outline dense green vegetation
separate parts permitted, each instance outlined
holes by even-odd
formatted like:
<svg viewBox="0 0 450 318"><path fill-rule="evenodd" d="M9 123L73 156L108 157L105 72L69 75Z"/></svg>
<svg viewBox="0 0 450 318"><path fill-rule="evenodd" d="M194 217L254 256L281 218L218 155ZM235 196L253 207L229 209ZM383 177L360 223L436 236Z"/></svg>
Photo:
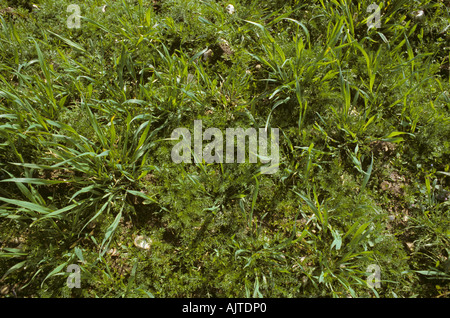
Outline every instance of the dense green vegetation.
<svg viewBox="0 0 450 318"><path fill-rule="evenodd" d="M370 1L331 0L309 1L200 1L196 0L46 1L0 1L0 293L6 297L448 297L450 273L450 137L450 5L448 1L406 0L377 1L381 9L381 27L368 27ZM280 128L280 166L276 174L260 174L261 164L173 163L170 150L178 141L169 140L175 127L193 128L194 120L202 120L204 127ZM81 269L81 289L67 287L68 265L77 263ZM80 5L80 28L67 27L73 11L66 10L70 4ZM379 287L366 284L372 263L382 270ZM151 237L151 249L138 248L134 241L139 236ZM232 15L226 11L228 3L236 9Z"/></svg>

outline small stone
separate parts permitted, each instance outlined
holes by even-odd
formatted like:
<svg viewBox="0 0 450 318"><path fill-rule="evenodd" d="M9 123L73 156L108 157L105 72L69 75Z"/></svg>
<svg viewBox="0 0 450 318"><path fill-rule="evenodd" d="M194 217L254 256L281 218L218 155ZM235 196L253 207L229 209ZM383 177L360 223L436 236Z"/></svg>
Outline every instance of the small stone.
<svg viewBox="0 0 450 318"><path fill-rule="evenodd" d="M134 241L134 245L139 248L148 250L149 249L150 249L153 242L149 237L141 235L139 235L135 237Z"/></svg>
<svg viewBox="0 0 450 318"><path fill-rule="evenodd" d="M232 4L228 4L226 8L226 10L229 14L233 14L235 13L235 9L233 5Z"/></svg>
<svg viewBox="0 0 450 318"><path fill-rule="evenodd" d="M230 56L234 54L234 53L230 46L228 41L224 39L220 38L219 38L218 42L223 54L227 56Z"/></svg>
<svg viewBox="0 0 450 318"><path fill-rule="evenodd" d="M6 284L5 286L2 286L0 290L0 295L4 295L3 296L8 294L9 292L9 288Z"/></svg>
<svg viewBox="0 0 450 318"><path fill-rule="evenodd" d="M113 248L109 250L108 253L110 255L113 257L119 256L118 255L118 253L116 248Z"/></svg>
<svg viewBox="0 0 450 318"><path fill-rule="evenodd" d="M218 40L219 44L224 45L229 45L229 43L226 39L220 38Z"/></svg>
<svg viewBox="0 0 450 318"><path fill-rule="evenodd" d="M360 115L356 108L357 107L353 107L350 111L350 115L354 116L358 116Z"/></svg>
<svg viewBox="0 0 450 318"><path fill-rule="evenodd" d="M408 248L410 251L414 251L414 244L411 242L406 242L406 244Z"/></svg>
<svg viewBox="0 0 450 318"><path fill-rule="evenodd" d="M386 181L383 181L380 186L382 187L380 188L384 191L388 190L390 187L390 183Z"/></svg>
<svg viewBox="0 0 450 318"><path fill-rule="evenodd" d="M412 16L414 20L419 21L423 20L423 19L425 16L425 14L423 10L420 10L412 12Z"/></svg>
<svg viewBox="0 0 450 318"><path fill-rule="evenodd" d="M208 49L203 55L203 61L205 61L205 62L209 60L212 56L213 52L211 49Z"/></svg>

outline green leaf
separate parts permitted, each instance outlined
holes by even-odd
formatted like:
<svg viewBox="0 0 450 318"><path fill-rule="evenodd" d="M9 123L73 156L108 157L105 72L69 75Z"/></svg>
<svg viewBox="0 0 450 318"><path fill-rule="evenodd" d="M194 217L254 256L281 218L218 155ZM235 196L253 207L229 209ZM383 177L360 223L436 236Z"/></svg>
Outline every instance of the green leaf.
<svg viewBox="0 0 450 318"><path fill-rule="evenodd" d="M67 266L68 263L66 262L58 266L49 273L44 279L41 284L41 288L46 280L51 277L54 276L60 272L61 272L62 269Z"/></svg>
<svg viewBox="0 0 450 318"><path fill-rule="evenodd" d="M297 24L303 29L305 33L307 38L307 41L309 44L310 40L310 35L308 30L304 24L296 20L289 18L284 18L284 20L287 20L293 22Z"/></svg>
<svg viewBox="0 0 450 318"><path fill-rule="evenodd" d="M0 200L11 204L16 205L29 210L44 214L48 214L54 211L46 207L36 204L30 202L4 198L5 197L0 197Z"/></svg>
<svg viewBox="0 0 450 318"><path fill-rule="evenodd" d="M146 200L148 200L155 203L159 203L155 199L147 195L146 194L139 191L130 190L126 190L127 192L131 194L142 198Z"/></svg>
<svg viewBox="0 0 450 318"><path fill-rule="evenodd" d="M101 248L106 247L103 250L101 253L101 257L105 253L108 247L110 241L113 235L117 228L122 216L122 209L116 216L114 221L113 222L108 228L106 231L104 240L103 241L101 245ZM105 247L105 242L106 244L107 240L108 242Z"/></svg>
<svg viewBox="0 0 450 318"><path fill-rule="evenodd" d="M334 241L333 241L331 246L330 249L333 249L334 246L336 246L336 250L340 250L340 249L342 245L342 238L337 230L335 231L333 230L331 231L334 238Z"/></svg>
<svg viewBox="0 0 450 318"><path fill-rule="evenodd" d="M72 41L57 34L49 30L46 30L50 33L56 36L70 46L84 53L87 53L87 51L80 45Z"/></svg>
<svg viewBox="0 0 450 318"><path fill-rule="evenodd" d="M255 177L254 176L255 182L255 187L253 191L253 194L251 206L251 211L249 219L249 225L250 227L253 221L253 216L254 210L256 203L257 198L259 189L259 183L257 178Z"/></svg>
<svg viewBox="0 0 450 318"><path fill-rule="evenodd" d="M34 225L36 223L42 220L50 218L54 218L65 212L69 211L78 206L78 204L72 204L70 205L65 207L51 212L40 218L39 218L33 222L30 226L30 227Z"/></svg>
<svg viewBox="0 0 450 318"><path fill-rule="evenodd" d="M258 23L247 20L243 20L246 22L254 25L258 27L267 37L270 41L272 44L274 41L274 39L266 29L264 26Z"/></svg>
<svg viewBox="0 0 450 318"><path fill-rule="evenodd" d="M5 274L3 275L1 279L3 280L4 278L13 272L19 269L24 266L27 262L26 260L21 262L20 262L16 264L7 270Z"/></svg>
<svg viewBox="0 0 450 318"><path fill-rule="evenodd" d="M372 172L373 166L373 161L374 163L373 156L372 154L372 158L371 163L368 168L367 172L364 173L365 176L364 177L361 187L360 193L362 193L364 190L370 178Z"/></svg>
<svg viewBox="0 0 450 318"><path fill-rule="evenodd" d="M238 256L243 253L248 253L249 251L244 249L240 249L236 251L235 254L235 259L237 259L237 255Z"/></svg>
<svg viewBox="0 0 450 318"><path fill-rule="evenodd" d="M0 180L0 182L15 182L32 184L39 185L50 185L63 183L67 183L67 181L55 180L48 180L37 178L12 178L8 179Z"/></svg>
<svg viewBox="0 0 450 318"><path fill-rule="evenodd" d="M148 296L150 298L155 298L155 296L153 294L148 291L141 288L140 288L135 291L137 291Z"/></svg>
<svg viewBox="0 0 450 318"><path fill-rule="evenodd" d="M128 280L127 288L126 289L125 296L127 296L131 288L134 283L136 275L136 273L138 262L137 258L135 258L133 262L134 262L134 264L132 268L130 276Z"/></svg>
<svg viewBox="0 0 450 318"><path fill-rule="evenodd" d="M9 258L20 257L28 255L28 254L19 249L15 248L10 248L4 247L0 253L0 258Z"/></svg>
<svg viewBox="0 0 450 318"><path fill-rule="evenodd" d="M74 250L76 255L79 259L80 261L85 262L82 251L82 249L78 247L75 247Z"/></svg>
<svg viewBox="0 0 450 318"><path fill-rule="evenodd" d="M108 208L108 212L110 208L110 204L113 198L111 195L108 199L97 212L83 227L80 232L82 232L86 226L94 220L101 214L102 214L105 209Z"/></svg>
<svg viewBox="0 0 450 318"><path fill-rule="evenodd" d="M400 132L397 131L393 132L386 137L380 140L387 142L398 143L403 141L405 140L401 137L397 137L397 136L406 134L411 136L415 137L415 135L411 133L404 132Z"/></svg>
<svg viewBox="0 0 450 318"><path fill-rule="evenodd" d="M362 238L363 237L362 235L365 230L370 224L370 222L366 222L360 226L353 236L349 244L349 246L353 247L357 245Z"/></svg>
<svg viewBox="0 0 450 318"><path fill-rule="evenodd" d="M36 50L38 55L38 60L41 68L44 74L46 80L49 85L51 82L50 74L49 71L48 66L39 47L39 46L36 41L34 41Z"/></svg>
<svg viewBox="0 0 450 318"><path fill-rule="evenodd" d="M425 270L421 271L414 271L417 273L427 276L431 276L430 278L450 280L450 275L440 271L434 270Z"/></svg>
<svg viewBox="0 0 450 318"><path fill-rule="evenodd" d="M200 17L199 15L198 20L203 23L211 26L216 27L215 25L205 18L201 16Z"/></svg>
<svg viewBox="0 0 450 318"><path fill-rule="evenodd" d="M191 58L189 62L190 64L194 62L194 61L205 53L208 49L208 48L205 49L197 53Z"/></svg>

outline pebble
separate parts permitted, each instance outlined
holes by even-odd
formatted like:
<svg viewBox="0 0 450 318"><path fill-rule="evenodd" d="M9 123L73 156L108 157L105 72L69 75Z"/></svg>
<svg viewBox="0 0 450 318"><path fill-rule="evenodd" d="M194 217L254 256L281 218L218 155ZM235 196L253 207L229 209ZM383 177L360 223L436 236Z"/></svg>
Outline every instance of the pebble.
<svg viewBox="0 0 450 318"><path fill-rule="evenodd" d="M150 249L153 242L149 237L141 235L139 235L135 237L134 241L134 245L139 248L148 250L149 249Z"/></svg>
<svg viewBox="0 0 450 318"><path fill-rule="evenodd" d="M424 11L423 10L420 10L412 12L413 19L417 21L419 21L423 20L423 19L425 15Z"/></svg>
<svg viewBox="0 0 450 318"><path fill-rule="evenodd" d="M0 291L0 295L7 295L9 292L9 288L6 284L5 286L1 287Z"/></svg>
<svg viewBox="0 0 450 318"><path fill-rule="evenodd" d="M232 4L228 4L226 8L227 12L230 14L234 14L235 10L234 6Z"/></svg>
<svg viewBox="0 0 450 318"><path fill-rule="evenodd" d="M210 49L208 49L203 55L203 61L205 61L205 62L211 58L213 53L214 52Z"/></svg>

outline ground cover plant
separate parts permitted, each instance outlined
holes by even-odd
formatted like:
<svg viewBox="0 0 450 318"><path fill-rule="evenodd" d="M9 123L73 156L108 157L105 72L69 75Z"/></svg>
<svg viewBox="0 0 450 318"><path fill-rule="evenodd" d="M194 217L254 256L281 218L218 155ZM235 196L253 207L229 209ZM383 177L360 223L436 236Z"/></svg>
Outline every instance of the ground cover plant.
<svg viewBox="0 0 450 318"><path fill-rule="evenodd" d="M328 0L312 1L252 1L172 0L0 1L0 292L2 297L448 297L450 293L450 160L450 2L440 0L378 1L380 24L375 26L376 16L367 10L373 1ZM261 174L262 163L174 163L170 155L177 142L170 137L176 127L194 128L194 120L202 120L204 128L279 128L279 167L275 174ZM69 285L71 264L79 267L80 289ZM373 284L368 283L377 269L380 280Z"/></svg>

